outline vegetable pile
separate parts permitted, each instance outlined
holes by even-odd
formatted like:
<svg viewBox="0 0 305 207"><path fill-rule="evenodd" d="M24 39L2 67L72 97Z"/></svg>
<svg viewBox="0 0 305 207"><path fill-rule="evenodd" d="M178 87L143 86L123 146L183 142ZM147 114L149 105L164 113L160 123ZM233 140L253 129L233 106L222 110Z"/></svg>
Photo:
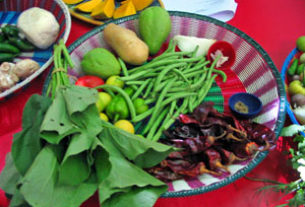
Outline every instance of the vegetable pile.
<svg viewBox="0 0 305 207"><path fill-rule="evenodd" d="M50 91L55 91L52 102L51 98L33 95L26 104L23 115L23 130L14 136L12 148L12 152L8 154L5 168L0 177L0 186L6 193L12 197L10 206L28 206L39 207L44 206L57 207L72 207L79 206L98 190L100 205L105 206L153 206L157 198L167 190L167 185L155 178L142 169L154 166L164 159L175 148L144 139L120 129L100 119L96 105L98 94L97 90L84 87L70 85L67 76L63 76L67 72L65 66L62 69L53 73L53 80ZM56 46L55 53L57 58L53 61L62 63L69 62L70 57L65 53L65 49L61 40L61 45Z"/></svg>
<svg viewBox="0 0 305 207"><path fill-rule="evenodd" d="M173 152L157 166L147 170L161 180L166 182L188 177L194 177L204 173L208 173L215 176L219 176L230 173L227 166L236 163L248 160L254 156L256 152L268 150L275 145L276 137L273 131L263 125L247 120L239 121L234 117L220 113L213 108L213 102L205 102L197 107L191 114L187 115L181 114L173 127L165 132L166 138L159 140L163 143L183 150Z"/></svg>

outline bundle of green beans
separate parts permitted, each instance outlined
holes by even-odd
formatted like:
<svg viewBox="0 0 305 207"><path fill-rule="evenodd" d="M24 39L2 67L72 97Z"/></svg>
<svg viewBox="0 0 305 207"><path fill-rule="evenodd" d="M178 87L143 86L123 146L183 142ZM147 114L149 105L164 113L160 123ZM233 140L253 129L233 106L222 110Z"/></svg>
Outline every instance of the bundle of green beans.
<svg viewBox="0 0 305 207"><path fill-rule="evenodd" d="M218 74L223 78L224 83L226 80L226 74L222 71L214 68L219 57L214 60L210 67L207 66L211 63L202 56L194 57L198 48L192 52L175 52L176 43L171 40L166 51L146 64L132 69L127 70L126 65L120 60L124 76L120 78L128 85L137 91L130 99L134 100L140 96L145 99L145 102L152 105L149 110L132 118L132 122L136 123L143 120L149 116L150 118L142 133L148 139L156 141L161 137L163 131L167 129L172 125L179 114L191 112L201 103L206 96L214 81Z"/></svg>

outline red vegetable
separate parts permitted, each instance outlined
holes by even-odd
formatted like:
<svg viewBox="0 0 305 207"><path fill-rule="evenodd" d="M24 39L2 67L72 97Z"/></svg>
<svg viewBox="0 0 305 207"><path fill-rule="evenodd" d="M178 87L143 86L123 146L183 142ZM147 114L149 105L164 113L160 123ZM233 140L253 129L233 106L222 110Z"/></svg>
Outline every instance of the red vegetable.
<svg viewBox="0 0 305 207"><path fill-rule="evenodd" d="M75 85L87 87L92 88L99 86L104 84L104 80L96 76L88 75L84 76L83 76L79 78L78 79L75 83Z"/></svg>

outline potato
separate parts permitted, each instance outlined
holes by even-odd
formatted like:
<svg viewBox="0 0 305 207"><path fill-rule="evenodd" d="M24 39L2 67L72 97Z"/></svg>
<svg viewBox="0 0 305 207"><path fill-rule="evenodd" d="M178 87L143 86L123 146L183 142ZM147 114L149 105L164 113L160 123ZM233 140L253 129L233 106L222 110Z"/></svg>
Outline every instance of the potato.
<svg viewBox="0 0 305 207"><path fill-rule="evenodd" d="M122 59L126 62L133 65L140 65L144 63L148 59L149 51L148 46L141 39L137 37L136 33L128 29L124 28L112 23L109 23L105 28L103 33L103 37L106 43L110 45L119 56Z"/></svg>

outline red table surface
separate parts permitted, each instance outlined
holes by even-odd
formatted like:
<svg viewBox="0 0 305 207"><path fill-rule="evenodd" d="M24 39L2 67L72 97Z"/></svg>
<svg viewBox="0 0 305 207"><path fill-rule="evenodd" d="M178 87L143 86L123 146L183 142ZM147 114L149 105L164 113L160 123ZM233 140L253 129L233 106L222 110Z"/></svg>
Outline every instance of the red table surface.
<svg viewBox="0 0 305 207"><path fill-rule="evenodd" d="M279 70L280 70L285 58L295 46L295 42L298 37L305 34L305 25L303 16L305 12L305 0L235 0L238 4L235 17L227 23L236 27L250 36L262 46L270 56ZM291 197L273 191L269 191L258 192L257 190L267 184L262 182L252 181L244 177L233 183L214 191L199 195L177 198L160 198L154 207L178 207L182 206L205 207L213 206L226 207L269 207L281 204ZM21 130L21 120L23 107L29 97L35 93L41 93L42 86L47 73L46 71L33 81L28 88L4 102L0 102L0 172L3 168L5 163L5 155L10 151L12 140L12 135ZM279 138L277 148L270 153L254 170L247 174L247 177L264 178L270 179L286 183L291 181L296 178L297 174L289 165L288 161L288 157L285 153L293 144L290 138ZM67 43L68 45L84 34L95 27L73 18L72 23L72 29ZM8 207L8 202L0 188L0 207ZM93 197L82 206L86 207L97 207L96 197Z"/></svg>

